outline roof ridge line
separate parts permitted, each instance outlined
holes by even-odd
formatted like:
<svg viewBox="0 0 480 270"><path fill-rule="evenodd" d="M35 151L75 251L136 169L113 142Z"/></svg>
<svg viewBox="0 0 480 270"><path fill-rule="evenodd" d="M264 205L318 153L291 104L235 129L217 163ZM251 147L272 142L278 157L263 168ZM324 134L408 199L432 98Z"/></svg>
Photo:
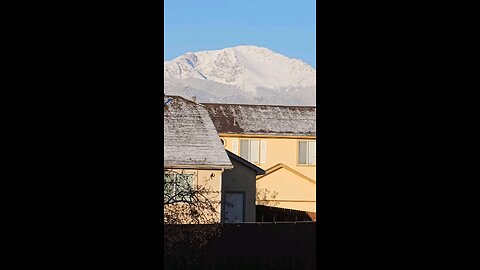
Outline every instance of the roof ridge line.
<svg viewBox="0 0 480 270"><path fill-rule="evenodd" d="M265 170L265 174L260 176L256 179L257 181L262 178L267 176L268 175L273 173L282 168L286 169L299 176L315 184L316 184L316 181L309 177L299 172L294 169L283 163L279 163Z"/></svg>

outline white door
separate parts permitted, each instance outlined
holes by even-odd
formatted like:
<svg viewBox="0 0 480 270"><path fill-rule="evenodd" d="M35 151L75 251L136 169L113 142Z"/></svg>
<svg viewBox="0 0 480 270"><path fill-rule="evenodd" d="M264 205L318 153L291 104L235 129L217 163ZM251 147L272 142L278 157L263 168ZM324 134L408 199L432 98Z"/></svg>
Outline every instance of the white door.
<svg viewBox="0 0 480 270"><path fill-rule="evenodd" d="M224 222L227 223L235 223L244 222L244 193L234 193L226 192L225 195L225 211Z"/></svg>

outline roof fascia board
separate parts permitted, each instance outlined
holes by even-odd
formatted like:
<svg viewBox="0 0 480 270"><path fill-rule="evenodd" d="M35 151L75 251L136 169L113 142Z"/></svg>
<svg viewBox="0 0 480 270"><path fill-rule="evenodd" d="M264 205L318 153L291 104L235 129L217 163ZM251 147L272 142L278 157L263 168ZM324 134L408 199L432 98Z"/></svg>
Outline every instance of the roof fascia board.
<svg viewBox="0 0 480 270"><path fill-rule="evenodd" d="M213 170L232 169L233 167L233 165L164 165L164 168L167 169L191 169L196 170L194 169L206 170L210 169Z"/></svg>
<svg viewBox="0 0 480 270"><path fill-rule="evenodd" d="M251 163L239 156L227 150L226 151L228 156L232 158L250 168L255 171L257 175L262 175L266 173L267 172L254 164Z"/></svg>
<svg viewBox="0 0 480 270"><path fill-rule="evenodd" d="M250 138L266 138L285 139L316 139L316 136L306 135L305 136L301 135L280 135L260 134L248 134L228 133L219 133L220 138L221 137L231 137Z"/></svg>

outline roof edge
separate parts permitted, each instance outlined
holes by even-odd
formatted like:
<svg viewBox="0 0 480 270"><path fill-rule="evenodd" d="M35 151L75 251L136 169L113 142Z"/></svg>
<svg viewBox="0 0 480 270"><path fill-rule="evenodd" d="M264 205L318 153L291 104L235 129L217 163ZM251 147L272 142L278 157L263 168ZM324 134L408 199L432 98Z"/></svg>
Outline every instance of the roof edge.
<svg viewBox="0 0 480 270"><path fill-rule="evenodd" d="M256 171L256 175L263 175L267 172L254 164L233 153L226 149L225 150L226 152L229 157L241 163L255 171Z"/></svg>
<svg viewBox="0 0 480 270"><path fill-rule="evenodd" d="M202 102L199 104L207 106L244 106L257 107L261 106L274 107L284 107L305 108L309 108L313 109L314 107L316 110L316 106L302 105L285 105L265 104L243 104L237 103L239 104L233 103L206 103Z"/></svg>
<svg viewBox="0 0 480 270"><path fill-rule="evenodd" d="M233 169L233 165L197 165L193 164L189 165L165 165L164 163L164 168L169 169L203 169L205 170L210 169L214 170L223 169Z"/></svg>
<svg viewBox="0 0 480 270"><path fill-rule="evenodd" d="M295 135L289 134L267 133L241 133L229 132L231 133L225 132L218 132L219 136L222 137L231 137L250 138L248 137L257 138L266 138L287 139L316 139L316 134L309 134L305 135L301 134L293 134Z"/></svg>
<svg viewBox="0 0 480 270"><path fill-rule="evenodd" d="M275 165L266 170L266 172L264 175L257 177L257 181L264 177L273 173L283 168L293 173L310 182L314 184L316 184L316 181L309 177L304 175L301 173L286 165L282 163L279 163Z"/></svg>

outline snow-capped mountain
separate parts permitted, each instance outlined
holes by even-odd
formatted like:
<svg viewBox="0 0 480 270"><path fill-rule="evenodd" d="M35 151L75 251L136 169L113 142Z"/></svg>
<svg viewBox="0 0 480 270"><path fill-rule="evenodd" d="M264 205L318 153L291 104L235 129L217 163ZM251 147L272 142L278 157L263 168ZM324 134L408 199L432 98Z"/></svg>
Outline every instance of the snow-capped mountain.
<svg viewBox="0 0 480 270"><path fill-rule="evenodd" d="M187 98L195 96L199 102L214 102L237 103L265 104L302 105L315 105L316 70L299 60L289 58L265 48L253 46L240 46L221 50L205 51L185 54L171 61L164 62L164 90L166 94L183 96Z"/></svg>

